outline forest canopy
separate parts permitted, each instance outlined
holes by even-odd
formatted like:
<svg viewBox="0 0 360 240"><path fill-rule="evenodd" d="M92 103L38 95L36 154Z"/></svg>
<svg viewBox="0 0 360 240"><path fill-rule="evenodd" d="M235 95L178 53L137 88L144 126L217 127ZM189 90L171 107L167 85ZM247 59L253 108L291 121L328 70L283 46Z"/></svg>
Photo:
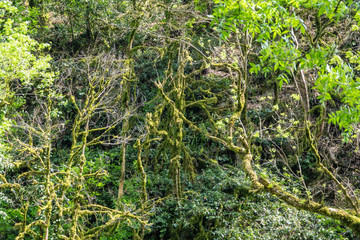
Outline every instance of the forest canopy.
<svg viewBox="0 0 360 240"><path fill-rule="evenodd" d="M72 239L306 239L357 239L360 232L360 2L351 0L117 0L58 1L38 0L19 1L0 1L0 239Z"/></svg>

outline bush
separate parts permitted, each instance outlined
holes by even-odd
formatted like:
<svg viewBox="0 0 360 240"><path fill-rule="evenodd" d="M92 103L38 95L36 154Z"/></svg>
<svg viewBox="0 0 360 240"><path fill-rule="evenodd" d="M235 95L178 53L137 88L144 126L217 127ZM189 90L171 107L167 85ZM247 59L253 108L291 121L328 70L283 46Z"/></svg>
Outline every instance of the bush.
<svg viewBox="0 0 360 240"><path fill-rule="evenodd" d="M339 225L336 221L317 215L307 213L303 211L299 211L280 202L268 194L260 194L256 195L249 193L250 183L242 172L227 174L221 169L212 167L206 170L196 178L195 182L186 182L186 187L183 199L179 201L172 199L163 202L161 206L157 208L155 213L151 220L151 228L152 232L148 234L147 239L269 239L351 239L352 233Z"/></svg>

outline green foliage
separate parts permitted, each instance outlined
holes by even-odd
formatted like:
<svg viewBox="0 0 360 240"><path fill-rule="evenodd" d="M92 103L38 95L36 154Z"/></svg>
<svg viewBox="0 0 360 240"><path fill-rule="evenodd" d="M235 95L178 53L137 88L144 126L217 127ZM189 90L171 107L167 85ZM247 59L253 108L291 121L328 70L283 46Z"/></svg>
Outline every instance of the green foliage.
<svg viewBox="0 0 360 240"><path fill-rule="evenodd" d="M250 183L242 172L234 172L230 174L219 168L211 166L198 175L193 183L187 182L184 199L178 201L171 199L164 201L162 205L157 208L151 220L153 224L147 239L246 239L351 239L352 233L340 226L338 222L289 207L267 194L263 194L255 196L250 193Z"/></svg>
<svg viewBox="0 0 360 240"><path fill-rule="evenodd" d="M326 28L337 24L355 9L354 19L358 19L358 12L354 1L343 2L334 0L330 1L256 1L246 0L238 2L223 0L217 0L213 23L224 38L229 38L233 35L238 35L240 31L251 34L253 40L252 44L260 44L261 48L257 62L249 62L251 67L249 72L257 75L261 72L266 77L270 75L278 81L280 88L291 80L291 75L295 76L298 71L315 69L317 76L314 87L320 94L319 99L322 104L331 99L331 92L341 93L343 105L340 110L330 113L330 121L345 130L345 140L349 139L359 118L358 99L358 79L354 74L351 65L346 63L346 59L356 68L359 62L354 52L348 50L346 58L339 51L337 45L319 43L321 37L326 34ZM316 35L312 38L301 12L290 10L289 5L299 10L304 9L308 11L313 11L316 25ZM300 49L298 45L309 45L308 50ZM311 43L302 42L305 38L309 39ZM246 48L253 48L249 44ZM355 24L352 30L356 30Z"/></svg>
<svg viewBox="0 0 360 240"><path fill-rule="evenodd" d="M0 76L1 80L0 87L0 117L1 121L0 128L0 132L1 138L0 142L1 148L0 174L11 172L14 167L11 154L11 148L5 140L5 132L9 131L14 123L12 117L16 115L18 110L25 104L25 97L19 92L26 92L35 88L39 94L39 99L44 93L56 97L56 91L50 92L48 90L53 83L55 75L50 69L51 56L43 54L44 50L50 45L39 43L31 37L27 26L28 24L19 9L14 6L8 1L0 1ZM0 239L15 239L18 233L18 229L14 228L14 222L20 222L22 217L19 209L14 208L18 203L12 199L17 193L13 192L11 195L9 191L4 191L0 196L0 208L1 216Z"/></svg>
<svg viewBox="0 0 360 240"><path fill-rule="evenodd" d="M345 140L349 140L349 139L354 131L354 127L359 123L360 115L360 102L358 101L360 98L360 92L359 88L360 78L356 76L354 71L359 70L360 62L360 58L352 52L347 52L346 56L349 61L348 65L340 56L336 55L333 57L329 65L328 64L317 81L315 86L321 94L320 99L323 102L328 101L332 99L331 94L334 93L340 95L342 104L340 110L330 113L330 117L329 121L334 124L338 124L340 128L345 130Z"/></svg>
<svg viewBox="0 0 360 240"><path fill-rule="evenodd" d="M20 212L12 207L14 203L13 202L5 193L1 192L0 193L0 223L1 221L0 228L0 238L6 240L14 240L17 235L17 230L14 228L13 223L21 220L21 216Z"/></svg>
<svg viewBox="0 0 360 240"><path fill-rule="evenodd" d="M37 80L39 83L39 87L46 88L50 86L54 77L54 72L49 71L51 58L49 55L45 56L40 55L43 49L49 46L48 44L40 44L29 36L27 27L27 23L15 18L19 13L17 9L11 5L8 1L3 1L0 3L1 17L0 23L1 25L0 61L1 59L0 76L2 80L0 88L1 92L0 99L1 103L9 101L9 97L13 94L10 87L12 81L21 81L22 84L26 86L32 86Z"/></svg>
<svg viewBox="0 0 360 240"><path fill-rule="evenodd" d="M358 229L345 215L357 220L359 167L358 163L360 104L360 53L356 52L360 18L358 1L324 0L206 0L202 1L156 0L44 1L15 1L16 8L8 1L0 1L0 239L108 239L355 239L356 235L342 224ZM297 210L289 205L341 219L342 222ZM339 144L340 130L349 144Z"/></svg>

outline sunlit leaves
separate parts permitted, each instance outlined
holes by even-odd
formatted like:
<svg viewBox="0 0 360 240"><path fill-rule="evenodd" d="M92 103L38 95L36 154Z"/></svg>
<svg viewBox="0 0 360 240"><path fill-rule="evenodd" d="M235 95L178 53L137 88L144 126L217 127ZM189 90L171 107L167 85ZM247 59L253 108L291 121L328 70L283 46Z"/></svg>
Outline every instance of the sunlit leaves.
<svg viewBox="0 0 360 240"><path fill-rule="evenodd" d="M214 13L214 17L213 24L215 24L222 38L226 39L233 34L246 33L251 35L254 42L260 44L262 49L259 55L260 63L250 63L250 73L261 74L267 75L269 73L278 72L277 81L278 79L280 87L285 83L289 82L288 77L293 67L294 59L298 58L302 53L296 49L290 26L295 29L300 29L305 32L305 27L303 20L288 10L282 1L258 1L246 0L240 1L222 0L218 0Z"/></svg>
<svg viewBox="0 0 360 240"><path fill-rule="evenodd" d="M354 125L359 123L360 115L360 78L355 76L353 68L337 55L335 55L325 67L319 71L319 76L315 83L315 88L320 94L319 98L322 103L332 100L331 94L337 95L341 99L342 105L340 109L335 112L330 113L329 117L329 121L338 126L345 131L345 140L352 133ZM358 57L349 51L347 57L350 63L353 64L355 69L359 68L360 62Z"/></svg>
<svg viewBox="0 0 360 240"><path fill-rule="evenodd" d="M351 52L347 53L347 60L341 55L335 42L330 44L319 41L330 22L334 24L344 17L350 16L356 21L360 21L360 16L356 9L356 2L350 1L328 0L330 1L318 0L311 1L303 0L298 1L290 0L283 1L277 0L243 0L239 1L227 0L216 0L213 22L223 39L228 39L239 33L248 34L252 36L254 44L259 44L261 48L256 59L249 63L249 74L261 74L266 78L270 77L278 81L280 89L284 83L290 83L289 79L295 77L298 71L304 71L310 74L313 79L306 79L314 84L314 88L320 94L318 98L322 104L332 100L332 94L340 95L343 107L330 115L330 121L336 124L347 132L352 132L352 125L359 122L360 88L359 79L355 77L353 67L356 71L360 69L360 58ZM312 25L304 22L308 20L300 13L305 10L312 14L313 20L313 29L307 29ZM359 24L352 24L352 31L359 31Z"/></svg>
<svg viewBox="0 0 360 240"><path fill-rule="evenodd" d="M1 150L4 151L5 147L2 143L3 139L3 132L11 127L6 117L10 109L17 109L25 103L23 95L19 94L15 97L16 91L22 88L30 88L36 84L37 91L42 92L46 89L49 89L55 76L50 69L51 56L43 56L42 51L49 45L45 44L40 44L35 40L29 36L28 27L28 23L21 19L19 10L13 6L9 1L0 1L0 8L0 71L0 142ZM0 156L1 160L1 167L4 167L4 158ZM51 94L47 90L46 95ZM2 151L0 155L4 154Z"/></svg>
<svg viewBox="0 0 360 240"><path fill-rule="evenodd" d="M32 85L34 79L39 79L40 83L39 87L48 87L52 82L54 75L50 70L49 72L51 58L48 56L42 56L38 54L49 45L44 44L40 44L29 36L26 22L15 23L11 18L1 21L3 27L0 36L0 77L2 80L0 97L0 101L5 101L11 94L9 87L10 82L20 80L25 85ZM0 11L1 17L4 18L9 11L13 14L17 14L17 9L11 6L9 2L1 2L0 9L3 11Z"/></svg>

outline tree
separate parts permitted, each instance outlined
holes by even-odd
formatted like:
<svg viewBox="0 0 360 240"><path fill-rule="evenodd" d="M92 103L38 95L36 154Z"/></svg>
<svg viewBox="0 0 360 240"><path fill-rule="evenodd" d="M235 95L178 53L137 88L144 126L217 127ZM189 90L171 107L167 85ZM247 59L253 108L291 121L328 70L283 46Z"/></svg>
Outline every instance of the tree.
<svg viewBox="0 0 360 240"><path fill-rule="evenodd" d="M336 27L340 28L347 21L354 23L354 16L358 16L358 5L352 1L338 1L316 1L310 3L306 1L216 1L217 5L214 12L214 22L219 30L223 39L235 39L234 50L239 57L226 65L238 73L236 97L239 101L237 111L233 112L228 124L228 138L217 140L241 156L243 168L250 178L253 184L254 191L265 190L294 207L321 214L340 220L358 233L360 229L360 220L358 216L359 200L354 186L348 185L339 180L340 176L330 170L324 162L318 148L312 131L315 131L317 141L323 134L326 112L326 102L330 100L334 90L343 95L342 101L349 106L356 106L355 102L349 103L349 98L353 99L354 90L351 94L346 90L355 84L351 74L345 74L352 72L351 67L345 64L346 58L342 52L346 51L345 40L340 38L335 40L328 29ZM302 122L303 132L306 136L306 146L304 150L312 151L320 171L326 175L329 181L334 181L339 191L347 201L348 210L326 206L313 200L313 193L305 188L303 194L297 195L288 191L277 182L264 175L259 175L252 165L253 157L251 143L254 135L239 116L246 113L245 98L248 87L247 78L250 74L270 76L275 79L274 86L275 107L279 103L278 94L284 82L294 84L300 96L304 117ZM344 109L334 113L330 113L330 122L339 123L341 128L348 127L357 120L356 114L350 113L354 118L344 118ZM321 104L311 108L309 84L320 93L319 98ZM315 107L323 108L319 122L312 124L313 120L311 114ZM248 56L254 48L261 48L258 54L253 53L254 57L250 60ZM347 35L351 28L341 29L343 35ZM313 19L313 23L305 21L305 16ZM316 125L322 126L315 130ZM256 128L252 130L264 131ZM354 56L351 52L348 57ZM234 137L233 132L238 132ZM354 57L350 62L354 63ZM247 71L249 64L251 68ZM339 66L332 67L335 64ZM310 76L314 77L313 81Z"/></svg>
<svg viewBox="0 0 360 240"><path fill-rule="evenodd" d="M41 52L47 45L37 43L28 34L25 21L18 23L11 18L18 15L18 10L7 2L1 2L3 31L1 46L1 77L4 81L1 90L3 140L8 148L1 150L9 156L7 163L2 161L1 189L15 189L14 201L21 206L22 222L17 224L19 228L19 234L16 239L24 239L28 234L34 238L48 239L55 235L66 239L92 238L107 229L116 227L119 223L127 219L132 219L146 225L141 218L129 211L120 211L97 204L89 195L87 191L94 187L87 181L107 174L101 169L91 170L87 164L88 150L99 144L118 144L125 140L113 131L123 121L123 114L117 109L123 95L116 92L123 87L121 79L125 75L122 71L121 60L115 58L111 55L102 55L83 57L73 62L68 62L69 70L66 75L57 79L51 69L49 56L41 57ZM71 148L66 160L54 158L54 145L65 125L60 111L70 104L74 107L76 114L71 133ZM79 223L86 223L87 216L94 214L104 215L105 221L94 227L87 228ZM32 109L21 109L25 102L31 102ZM73 80L83 87L74 89ZM78 97L85 93L87 97L83 100ZM78 76L83 76L81 83L77 80ZM7 116L11 116L11 122L5 120ZM6 166L12 166L9 172ZM17 177L11 176L17 172ZM66 84L70 78L70 85Z"/></svg>
<svg viewBox="0 0 360 240"><path fill-rule="evenodd" d="M10 2L6 1L0 2L1 14L1 39L0 48L1 68L0 76L2 80L0 86L0 100L1 122L1 129L7 130L11 122L9 118L13 111L21 107L24 103L24 96L15 96L15 92L26 91L34 87L40 90L48 87L51 85L55 75L50 69L50 56L42 54L44 48L49 46L46 44L41 44L30 37L26 22L23 20L19 11L16 7L12 6ZM2 176L4 183L2 187L8 186L4 177Z"/></svg>
<svg viewBox="0 0 360 240"><path fill-rule="evenodd" d="M208 238L222 236L238 238L267 231L276 225L262 223L270 208L278 210L267 221L285 211L292 216L296 209L307 210L290 219L295 222L303 217L311 221L317 218L315 212L339 221L329 221L333 227L340 221L360 233L357 151L359 147L359 57L357 51L359 24L359 5L356 1L230 0L198 1L158 0L90 1L16 1L18 9L6 1L1 3L0 77L5 80L0 83L1 128L0 209L13 217L6 220L6 233L1 233L0 238L16 239L88 239L186 237ZM245 210L254 204L265 213L254 218L255 212ZM337 238L328 225L322 224L330 230L322 235ZM352 233L341 226L337 229L344 235ZM289 225L286 230L289 237L295 234ZM26 21L32 21L31 30L26 29ZM243 227L250 229L242 234L238 229ZM269 235L275 237L283 229ZM51 42L51 48L41 42Z"/></svg>

